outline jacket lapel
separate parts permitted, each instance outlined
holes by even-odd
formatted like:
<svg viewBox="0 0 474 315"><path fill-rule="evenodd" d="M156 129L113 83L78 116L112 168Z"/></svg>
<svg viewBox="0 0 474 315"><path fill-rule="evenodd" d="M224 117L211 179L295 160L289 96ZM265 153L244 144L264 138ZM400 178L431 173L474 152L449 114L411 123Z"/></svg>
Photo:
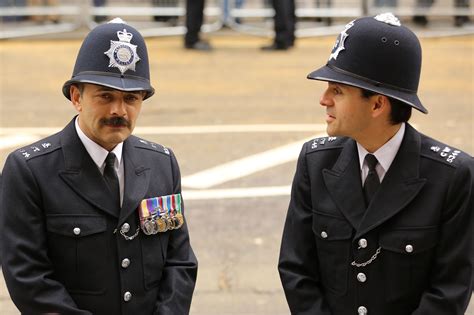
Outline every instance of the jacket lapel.
<svg viewBox="0 0 474 315"><path fill-rule="evenodd" d="M131 140L129 139L124 142L123 156L124 160L125 180L125 185L122 208L119 220L119 226L135 211L136 211L140 203L145 197L148 189L150 178L150 168L146 166L146 164L142 156L138 153Z"/></svg>
<svg viewBox="0 0 474 315"><path fill-rule="evenodd" d="M393 162L383 180L378 191L374 196L367 210L355 237L356 239L371 230L379 226L400 212L420 192L426 181L424 178L419 178L419 162L421 141L419 133L406 123L405 135L399 150Z"/></svg>
<svg viewBox="0 0 474 315"><path fill-rule="evenodd" d="M335 164L331 170L327 169L323 169L323 177L327 188L333 200L346 218L356 230L358 228L365 212L365 205L363 197L360 173L360 169L355 141L351 140L344 147Z"/></svg>
<svg viewBox="0 0 474 315"><path fill-rule="evenodd" d="M107 185L102 176L99 170L86 150L79 138L75 129L75 117L65 128L61 133L61 144L64 155L65 170L59 171L59 176L79 195L99 209L113 216L118 217L117 207L111 198L106 197L108 193Z"/></svg>

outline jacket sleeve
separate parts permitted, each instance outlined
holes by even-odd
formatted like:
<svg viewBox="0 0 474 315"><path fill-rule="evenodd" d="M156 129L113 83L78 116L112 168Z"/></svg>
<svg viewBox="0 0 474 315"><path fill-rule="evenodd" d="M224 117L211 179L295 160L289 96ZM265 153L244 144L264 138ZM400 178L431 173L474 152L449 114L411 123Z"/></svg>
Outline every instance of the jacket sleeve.
<svg viewBox="0 0 474 315"><path fill-rule="evenodd" d="M331 314L322 293L319 271L319 266L315 238L312 229L312 215L311 186L306 163L306 145L304 145L299 157L295 176L293 182L290 202L283 233L278 266L280 276L286 297L291 313L301 315L305 314L320 315L329 315Z"/></svg>
<svg viewBox="0 0 474 315"><path fill-rule="evenodd" d="M179 229L171 231L168 242L166 259L162 278L160 282L160 290L155 315L181 315L189 314L189 311L197 275L197 260L191 247L186 220L185 217L185 222ZM175 156L170 149L172 172L173 170L174 194L181 193L181 181L179 168Z"/></svg>
<svg viewBox="0 0 474 315"><path fill-rule="evenodd" d="M465 163L460 165L453 176L443 207L444 209L434 265L432 270L430 286L423 294L418 308L412 315L428 314L433 315L461 315L465 313L472 293L471 282L473 271L472 253L473 217L474 175L474 160L468 157Z"/></svg>
<svg viewBox="0 0 474 315"><path fill-rule="evenodd" d="M2 268L8 290L13 301L22 314L58 313L74 315L78 314L85 315L91 312L79 310L64 286L53 278L53 268L47 254L47 243L45 221L41 198L41 191L37 184L33 173L29 168L27 161L14 153L8 157L4 167L1 203L0 208L2 239Z"/></svg>

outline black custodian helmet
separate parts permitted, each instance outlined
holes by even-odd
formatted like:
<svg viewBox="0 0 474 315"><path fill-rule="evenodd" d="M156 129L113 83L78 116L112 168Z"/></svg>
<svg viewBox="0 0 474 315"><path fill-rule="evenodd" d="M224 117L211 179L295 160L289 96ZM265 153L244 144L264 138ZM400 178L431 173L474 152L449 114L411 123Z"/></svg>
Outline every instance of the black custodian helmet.
<svg viewBox="0 0 474 315"><path fill-rule="evenodd" d="M424 113L428 112L417 96L421 67L422 54L419 40L411 30L401 25L400 21L392 13L385 13L372 17L366 17L355 20L346 25L345 30L341 32L337 39L328 61L326 65L308 75L309 79L340 83L372 91L401 101Z"/></svg>
<svg viewBox="0 0 474 315"><path fill-rule="evenodd" d="M90 83L108 87L122 91L146 91L144 99L148 98L154 94L154 89L150 83L150 76L148 56L145 41L139 32L119 18L116 18L108 23L100 25L93 29L84 40L78 54L73 72L72 78L63 84L62 92L70 100L70 86L75 83Z"/></svg>

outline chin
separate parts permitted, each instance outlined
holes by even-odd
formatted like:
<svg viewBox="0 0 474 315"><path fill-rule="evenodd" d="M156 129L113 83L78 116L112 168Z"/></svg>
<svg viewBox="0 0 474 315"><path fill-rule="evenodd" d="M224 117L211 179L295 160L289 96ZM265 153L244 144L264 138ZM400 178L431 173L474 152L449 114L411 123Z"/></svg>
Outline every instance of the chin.
<svg viewBox="0 0 474 315"><path fill-rule="evenodd" d="M327 135L333 137L333 136L337 136L338 135L337 132L328 125L326 129Z"/></svg>

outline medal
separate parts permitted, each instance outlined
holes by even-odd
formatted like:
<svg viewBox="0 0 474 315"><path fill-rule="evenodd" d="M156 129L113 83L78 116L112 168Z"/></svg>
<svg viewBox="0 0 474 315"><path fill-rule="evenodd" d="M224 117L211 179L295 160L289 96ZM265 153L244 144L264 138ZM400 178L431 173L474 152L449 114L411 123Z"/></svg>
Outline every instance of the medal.
<svg viewBox="0 0 474 315"><path fill-rule="evenodd" d="M142 227L143 232L147 235L152 235L154 231L154 227L153 220L151 219L147 219L143 224L143 229Z"/></svg>
<svg viewBox="0 0 474 315"><path fill-rule="evenodd" d="M183 225L184 221L184 218L182 214L180 213L179 212L176 216L176 218L178 221L177 228L179 228Z"/></svg>
<svg viewBox="0 0 474 315"><path fill-rule="evenodd" d="M172 230L179 229L184 223L184 217L182 213L182 203L180 194L173 194L175 195L170 195L146 199L142 200L138 209L140 220L140 227L146 235L153 235L159 233L163 233Z"/></svg>
<svg viewBox="0 0 474 315"><path fill-rule="evenodd" d="M164 219L160 217L156 220L157 230L158 232L163 233L161 232L165 232L167 231L167 227L166 223Z"/></svg>

